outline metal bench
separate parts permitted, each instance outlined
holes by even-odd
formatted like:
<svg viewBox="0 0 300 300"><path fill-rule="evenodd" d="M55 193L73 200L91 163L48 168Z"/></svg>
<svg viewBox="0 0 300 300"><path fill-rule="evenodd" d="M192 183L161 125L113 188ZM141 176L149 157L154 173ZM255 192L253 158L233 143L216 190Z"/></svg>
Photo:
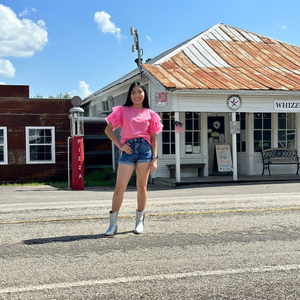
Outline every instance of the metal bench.
<svg viewBox="0 0 300 300"><path fill-rule="evenodd" d="M180 165L180 169L186 169L197 168L198 170L198 177L202 177L203 175L204 168L206 164L204 163L199 163L197 164L182 164ZM170 171L170 178L175 178L176 166L177 165L173 164L171 165L167 165Z"/></svg>
<svg viewBox="0 0 300 300"><path fill-rule="evenodd" d="M296 174L298 174L299 170L299 164L300 166L299 158L297 155L297 150L292 149L278 148L273 148L271 149L266 149L261 152L262 153L262 157L263 165L262 175L264 175L264 171L267 169L269 172L269 177L271 174L270 169L270 165L293 165L293 164L297 166L297 170Z"/></svg>

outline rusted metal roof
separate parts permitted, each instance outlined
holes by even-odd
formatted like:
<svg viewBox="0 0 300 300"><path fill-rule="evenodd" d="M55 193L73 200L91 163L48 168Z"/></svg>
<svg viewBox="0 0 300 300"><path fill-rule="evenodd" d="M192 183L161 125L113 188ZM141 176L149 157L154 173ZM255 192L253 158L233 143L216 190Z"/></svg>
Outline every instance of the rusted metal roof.
<svg viewBox="0 0 300 300"><path fill-rule="evenodd" d="M187 41L149 61L143 65L143 70L157 80L161 85L167 89L176 90L210 90L263 90L300 91L300 47L295 46L273 39L241 29L222 24L218 24L210 29Z"/></svg>

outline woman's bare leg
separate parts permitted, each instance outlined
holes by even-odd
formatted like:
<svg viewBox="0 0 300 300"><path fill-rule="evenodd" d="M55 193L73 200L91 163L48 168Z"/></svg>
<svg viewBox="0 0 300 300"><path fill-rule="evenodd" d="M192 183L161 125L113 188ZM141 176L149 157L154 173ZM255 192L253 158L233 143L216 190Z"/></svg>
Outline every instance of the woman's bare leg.
<svg viewBox="0 0 300 300"><path fill-rule="evenodd" d="M147 198L147 186L149 174L149 171L150 163L138 163L136 169L137 179L136 183L137 189L137 201L138 211L144 211L146 206Z"/></svg>
<svg viewBox="0 0 300 300"><path fill-rule="evenodd" d="M122 204L123 200L124 193L127 187L129 181L131 177L134 170L135 166L126 164L119 164L118 167L117 175L117 179L114 193L112 203L112 213L119 211L120 208Z"/></svg>

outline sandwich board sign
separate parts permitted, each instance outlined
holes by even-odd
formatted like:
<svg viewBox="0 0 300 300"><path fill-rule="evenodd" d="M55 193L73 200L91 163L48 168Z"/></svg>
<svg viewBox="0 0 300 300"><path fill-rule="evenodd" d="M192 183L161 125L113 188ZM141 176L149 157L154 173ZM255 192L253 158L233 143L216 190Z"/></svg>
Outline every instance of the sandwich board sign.
<svg viewBox="0 0 300 300"><path fill-rule="evenodd" d="M228 145L215 145L216 155L218 167L218 172L232 172L233 170L233 166L232 162L230 146Z"/></svg>

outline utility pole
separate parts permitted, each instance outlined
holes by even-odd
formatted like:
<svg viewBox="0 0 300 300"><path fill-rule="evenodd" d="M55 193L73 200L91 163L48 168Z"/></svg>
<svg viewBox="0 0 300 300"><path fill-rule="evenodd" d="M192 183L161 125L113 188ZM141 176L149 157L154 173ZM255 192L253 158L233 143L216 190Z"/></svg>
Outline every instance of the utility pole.
<svg viewBox="0 0 300 300"><path fill-rule="evenodd" d="M136 49L138 53L138 57L135 61L139 69L140 77L140 84L142 81L142 61L143 49L140 48L139 43L139 36L137 30L133 30L135 29L132 26L130 29L130 34L133 35L134 35L134 45L132 45L132 53L135 52Z"/></svg>

